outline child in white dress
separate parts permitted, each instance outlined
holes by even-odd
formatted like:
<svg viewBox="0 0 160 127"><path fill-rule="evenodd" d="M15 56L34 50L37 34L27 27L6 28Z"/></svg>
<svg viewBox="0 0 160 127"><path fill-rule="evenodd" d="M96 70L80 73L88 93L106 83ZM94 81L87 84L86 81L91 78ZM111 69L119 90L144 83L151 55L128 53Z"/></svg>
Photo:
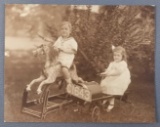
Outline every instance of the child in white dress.
<svg viewBox="0 0 160 127"><path fill-rule="evenodd" d="M69 71L70 68L73 63L74 58L77 51L78 46L77 43L74 38L70 36L72 28L71 23L66 21L62 23L61 29L60 33L61 35L56 41L53 46L53 48L57 49L58 50L59 50L58 62L61 64L62 70L63 75L67 83L67 84L71 84L71 79Z"/></svg>
<svg viewBox="0 0 160 127"><path fill-rule="evenodd" d="M101 82L100 84L102 89L102 91L104 94L113 95L123 95L124 93L127 89L131 81L130 76L130 72L127 65L126 56L126 52L124 48L120 46L117 46L113 51L113 57L114 61L110 63L108 67L105 71L106 72L101 73L100 75L104 77ZM109 105L107 109L107 113L108 112L112 110L114 106L114 102L115 98L111 98L109 101Z"/></svg>

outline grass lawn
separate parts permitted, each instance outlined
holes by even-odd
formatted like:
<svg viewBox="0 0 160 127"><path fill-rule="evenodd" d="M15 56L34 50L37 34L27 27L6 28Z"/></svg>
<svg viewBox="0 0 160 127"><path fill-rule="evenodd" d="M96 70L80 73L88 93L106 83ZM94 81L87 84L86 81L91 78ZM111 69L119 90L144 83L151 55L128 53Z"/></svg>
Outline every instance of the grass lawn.
<svg viewBox="0 0 160 127"><path fill-rule="evenodd" d="M44 120L41 120L37 118L21 113L21 106L23 90L25 89L26 84L30 82L30 81L38 76L39 76L40 70L40 66L36 62L36 60L30 56L31 57L24 57L26 58L21 57L9 56L11 57L6 57L5 62L5 84L4 89L5 97L4 108L5 106L4 116L4 120L8 122L90 122L91 120L87 113L81 115L76 112L73 111L73 107L72 104L69 108L69 112L65 113L62 112L64 111L59 112L59 111L48 114ZM131 123L129 122L135 123L133 122L139 123L143 122L144 123L155 122L155 101L154 82L151 82L143 80L132 80L130 87L132 90L131 95L130 93L129 99L130 103L126 103L122 102L121 106L119 106L119 102L117 101L116 100L115 107L112 111L108 113L104 111L101 112L100 120L97 122L122 122Z"/></svg>

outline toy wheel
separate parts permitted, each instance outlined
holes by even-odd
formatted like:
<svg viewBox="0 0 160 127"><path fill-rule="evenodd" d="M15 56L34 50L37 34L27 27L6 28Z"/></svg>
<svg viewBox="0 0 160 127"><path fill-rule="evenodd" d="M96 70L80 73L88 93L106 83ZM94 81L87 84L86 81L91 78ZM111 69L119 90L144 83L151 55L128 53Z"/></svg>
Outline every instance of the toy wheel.
<svg viewBox="0 0 160 127"><path fill-rule="evenodd" d="M92 119L93 122L98 121L100 117L100 108L97 106L95 106L92 111L91 115Z"/></svg>

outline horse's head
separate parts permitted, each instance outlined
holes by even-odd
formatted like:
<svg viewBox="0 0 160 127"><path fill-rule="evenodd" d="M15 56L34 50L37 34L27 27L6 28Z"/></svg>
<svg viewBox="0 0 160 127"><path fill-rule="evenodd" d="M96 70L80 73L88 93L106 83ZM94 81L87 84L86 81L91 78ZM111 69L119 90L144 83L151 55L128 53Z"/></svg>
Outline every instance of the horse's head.
<svg viewBox="0 0 160 127"><path fill-rule="evenodd" d="M33 52L34 55L37 56L46 56L47 57L52 61L57 57L59 52L52 47L52 45L48 44L42 44L38 46L36 46L36 48Z"/></svg>

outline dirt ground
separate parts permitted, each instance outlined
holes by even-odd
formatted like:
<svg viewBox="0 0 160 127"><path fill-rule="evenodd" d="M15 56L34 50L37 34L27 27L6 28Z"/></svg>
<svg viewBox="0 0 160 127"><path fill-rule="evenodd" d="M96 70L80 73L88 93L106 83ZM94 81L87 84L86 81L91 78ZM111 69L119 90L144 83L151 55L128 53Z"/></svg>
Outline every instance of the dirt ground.
<svg viewBox="0 0 160 127"><path fill-rule="evenodd" d="M9 122L91 122L91 117L90 117L88 112L82 114L78 114L80 113L74 111L74 106L70 104L68 112L58 110L47 115L45 119L43 120L39 119L23 113L21 112L22 96L27 83L31 82L30 81L38 76L40 72L40 68L39 64L37 64L33 58L29 57L21 57L9 56L11 57L6 57L5 62L5 83L4 88L5 100L4 105L5 109L4 114L4 121ZM122 102L120 106L118 100L116 100L115 107L112 111L108 113L104 111L101 112L100 118L98 122L107 122L111 123L116 122L135 123L133 122L139 123L143 122L144 123L155 122L155 101L154 82L142 80L133 80L129 88L133 90L132 91L129 96L129 103Z"/></svg>

